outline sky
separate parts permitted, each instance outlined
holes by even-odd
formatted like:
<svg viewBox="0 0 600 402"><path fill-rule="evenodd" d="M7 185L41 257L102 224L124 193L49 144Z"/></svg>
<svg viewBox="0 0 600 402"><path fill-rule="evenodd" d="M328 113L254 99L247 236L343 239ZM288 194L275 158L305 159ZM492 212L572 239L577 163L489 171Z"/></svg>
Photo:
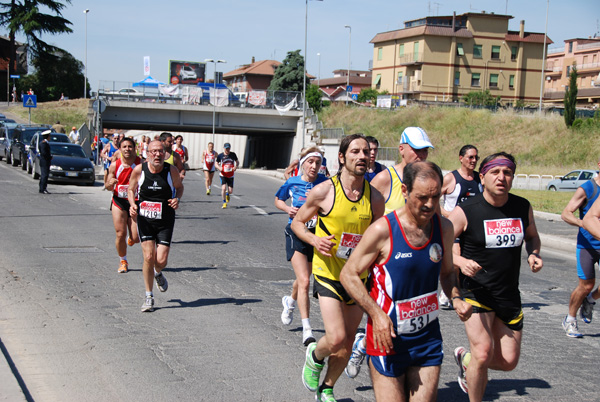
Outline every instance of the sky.
<svg viewBox="0 0 600 402"><path fill-rule="evenodd" d="M93 91L100 87L125 87L144 78L143 63L144 56L150 56L150 73L156 79L168 83L168 60L177 60L201 62L207 59L222 59L227 63L218 65L219 71L227 72L249 63L254 56L256 60L272 59L282 61L288 51L304 50L306 0L180 0L167 2L163 0L74 0L63 11L63 17L72 22L73 33L60 35L43 35L42 39L66 50L79 60L85 63L87 42L87 76ZM350 48L351 69L367 70L373 57L373 45L369 43L377 33L403 28L406 21L432 15L448 15L482 11L514 16L509 23L509 30L519 31L519 20L525 20L525 32L544 32L548 5L548 36L554 43L549 48L561 47L566 39L592 36L599 31L600 10L597 0L420 0L308 0L307 61L308 73L321 78L333 77L333 70L347 69ZM207 63L207 78L213 77L213 63ZM85 9L89 9L86 23Z"/></svg>

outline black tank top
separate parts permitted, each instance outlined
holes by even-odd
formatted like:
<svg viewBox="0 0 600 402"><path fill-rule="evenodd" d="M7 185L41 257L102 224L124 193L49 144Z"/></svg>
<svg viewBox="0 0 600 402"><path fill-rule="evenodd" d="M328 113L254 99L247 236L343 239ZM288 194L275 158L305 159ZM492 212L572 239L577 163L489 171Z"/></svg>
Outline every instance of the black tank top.
<svg viewBox="0 0 600 402"><path fill-rule="evenodd" d="M146 162L142 164L142 173L139 181L138 188L139 198L138 205L144 201L157 202L162 203L162 217L174 216L175 212L168 204L167 200L174 198L175 194L175 189L172 180L170 170L171 165L165 162L162 170L158 173L151 173L148 167L148 163Z"/></svg>
<svg viewBox="0 0 600 402"><path fill-rule="evenodd" d="M518 289L521 258L521 251L526 229L529 225L529 216L530 202L523 198L510 193L507 203L501 207L494 207L487 202L481 193L476 196L468 199L460 205L466 216L468 223L466 229L460 237L461 255L466 258L476 261L482 268L473 278L468 277L459 272L461 286L465 289L483 288L489 291L490 295L498 299L511 299L520 294Z"/></svg>

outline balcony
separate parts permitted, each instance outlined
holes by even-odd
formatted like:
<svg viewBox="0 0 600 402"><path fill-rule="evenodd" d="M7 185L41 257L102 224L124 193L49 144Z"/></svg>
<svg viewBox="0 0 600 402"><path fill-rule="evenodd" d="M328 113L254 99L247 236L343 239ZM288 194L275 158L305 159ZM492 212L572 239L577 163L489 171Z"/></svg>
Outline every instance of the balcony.
<svg viewBox="0 0 600 402"><path fill-rule="evenodd" d="M423 54L424 53L421 52L417 53L406 53L403 55L398 57L398 65L418 65L423 63Z"/></svg>

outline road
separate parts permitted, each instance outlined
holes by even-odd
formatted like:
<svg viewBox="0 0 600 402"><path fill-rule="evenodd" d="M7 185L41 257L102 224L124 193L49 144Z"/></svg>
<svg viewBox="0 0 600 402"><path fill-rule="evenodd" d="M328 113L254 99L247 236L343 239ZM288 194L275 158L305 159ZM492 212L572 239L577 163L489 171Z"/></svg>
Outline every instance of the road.
<svg viewBox="0 0 600 402"><path fill-rule="evenodd" d="M273 206L274 193L282 182L275 178L244 172L236 174L236 190L229 208L222 211L220 196L205 196L202 177L192 170L185 180L185 192L176 222L173 245L166 274L170 284L167 293L155 292L157 310L152 313L140 313L144 295L139 244L129 249L130 273L117 275L118 259L114 250L114 232L108 207L110 194L98 188L50 185L51 196L38 195L36 182L19 170L0 162L0 337L10 360L18 371L29 401L143 401L150 400L215 401L307 401L315 398L301 383L300 375L304 357L299 316L288 328L280 324L281 297L289 291L294 275L285 259L283 230L287 217ZM596 375L599 344L598 320L581 328L586 335L583 339L567 339L560 325L571 289L576 283L574 258L566 253L544 250L545 268L537 275L524 269L521 278L525 317L523 352L519 367L511 373L491 372L485 400L514 401L595 401L599 399ZM440 316L446 351L439 387L439 401L467 401L458 386L452 352L455 347L467 343L463 326L452 311L443 311ZM369 401L374 399L367 370L363 370L354 381L342 376L335 389L339 401ZM324 332L316 301L312 301L312 321L318 337Z"/></svg>

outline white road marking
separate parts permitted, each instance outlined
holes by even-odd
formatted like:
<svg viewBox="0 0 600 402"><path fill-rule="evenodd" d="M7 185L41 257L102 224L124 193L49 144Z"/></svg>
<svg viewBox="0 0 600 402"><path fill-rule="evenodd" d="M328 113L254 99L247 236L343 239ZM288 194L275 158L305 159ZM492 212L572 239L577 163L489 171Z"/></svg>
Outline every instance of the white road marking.
<svg viewBox="0 0 600 402"><path fill-rule="evenodd" d="M262 209L257 207L254 205L248 205L252 208L258 212L259 214L264 215L268 215L268 213Z"/></svg>

